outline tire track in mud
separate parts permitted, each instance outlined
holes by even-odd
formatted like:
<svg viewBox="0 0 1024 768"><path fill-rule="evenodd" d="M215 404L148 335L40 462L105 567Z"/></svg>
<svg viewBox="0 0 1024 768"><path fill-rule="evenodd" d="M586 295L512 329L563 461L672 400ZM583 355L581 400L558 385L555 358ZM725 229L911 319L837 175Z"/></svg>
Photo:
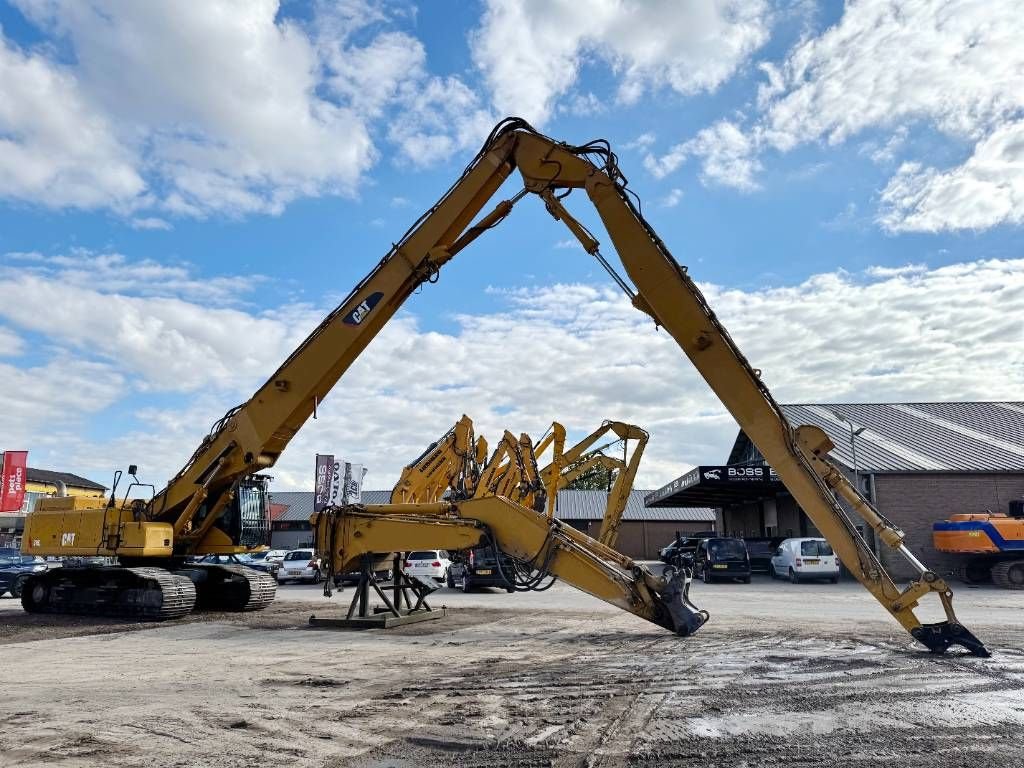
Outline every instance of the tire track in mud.
<svg viewBox="0 0 1024 768"><path fill-rule="evenodd" d="M556 641L544 659L509 660L525 651L515 639L499 654L448 670L429 683L403 687L403 692L440 709L453 697L459 701L431 732L431 743L398 742L375 754L366 765L391 765L371 760L413 754L416 762L438 758L453 766L502 765L541 765L604 768L665 767L698 763L746 766L768 764L857 766L890 762L981 768L1006 764L1006 757L1024 746L1024 653L1009 651L993 664L974 659L940 658L894 646L801 636L782 639L768 632L731 633L727 641L687 647L683 654L677 638L639 636L613 632L572 636L576 652L564 655ZM508 763L509 743L518 743L518 762ZM489 721L495 730L478 726Z"/></svg>

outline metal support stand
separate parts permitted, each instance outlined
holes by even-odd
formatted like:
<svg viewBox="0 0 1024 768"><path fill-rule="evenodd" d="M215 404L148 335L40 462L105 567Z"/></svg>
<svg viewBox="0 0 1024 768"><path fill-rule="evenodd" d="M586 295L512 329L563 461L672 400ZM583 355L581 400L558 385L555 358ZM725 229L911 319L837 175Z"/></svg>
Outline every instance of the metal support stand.
<svg viewBox="0 0 1024 768"><path fill-rule="evenodd" d="M443 618L447 613L446 608L432 609L425 598L439 586L434 583L406 575L400 568L402 559L400 553L395 556L393 564L393 579L390 584L378 582L373 568L375 560L371 554L364 555L361 562L360 577L345 619L318 618L315 614L308 621L311 626L358 629L377 628L387 628L423 621ZM371 588L385 605L370 606L370 592ZM391 592L390 600L386 590Z"/></svg>

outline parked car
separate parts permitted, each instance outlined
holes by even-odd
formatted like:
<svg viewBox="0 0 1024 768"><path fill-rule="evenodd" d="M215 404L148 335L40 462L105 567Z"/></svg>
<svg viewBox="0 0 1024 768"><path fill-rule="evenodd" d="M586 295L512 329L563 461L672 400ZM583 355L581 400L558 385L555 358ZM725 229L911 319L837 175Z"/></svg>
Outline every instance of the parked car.
<svg viewBox="0 0 1024 768"><path fill-rule="evenodd" d="M375 578L379 582L390 582L394 577L394 563L395 553L375 553L373 565ZM361 569L357 569L333 576L335 585L340 586L345 583L354 583L358 582L361 575Z"/></svg>
<svg viewBox="0 0 1024 768"><path fill-rule="evenodd" d="M446 580L448 570L452 563L449 553L444 550L422 550L409 552L406 557L403 566L403 572L410 576L414 576L422 578L431 578L442 582Z"/></svg>
<svg viewBox="0 0 1024 768"><path fill-rule="evenodd" d="M696 550L702 538L694 536L682 537L677 534L676 538L668 545L660 550L659 559L666 564L678 567L692 567Z"/></svg>
<svg viewBox="0 0 1024 768"><path fill-rule="evenodd" d="M744 537L750 561L752 572L763 573L770 573L771 561L779 545L786 537Z"/></svg>
<svg viewBox="0 0 1024 768"><path fill-rule="evenodd" d="M500 587L510 593L516 590L505 578L512 579L513 565L510 557L502 553L501 558L501 571L498 567L498 559L492 546L486 545L452 553L452 561L447 571L446 583L449 588L460 588L464 592L468 592L477 587Z"/></svg>
<svg viewBox="0 0 1024 768"><path fill-rule="evenodd" d="M701 540L696 549L694 557L694 573L706 583L721 580L734 580L738 579L747 584L751 583L751 572L749 554L742 538L714 537Z"/></svg>
<svg viewBox="0 0 1024 768"><path fill-rule="evenodd" d="M274 575L278 572L281 566L279 561L267 559L270 550L263 551L243 554L237 556L239 561L243 564L254 569Z"/></svg>
<svg viewBox="0 0 1024 768"><path fill-rule="evenodd" d="M299 549L291 551L284 555L281 566L276 575L278 583L283 584L289 581L307 581L318 584L321 580L320 560L312 549Z"/></svg>
<svg viewBox="0 0 1024 768"><path fill-rule="evenodd" d="M263 559L268 562L273 562L280 565L284 558L291 550L283 549L269 549L263 555Z"/></svg>
<svg viewBox="0 0 1024 768"><path fill-rule="evenodd" d="M264 572L268 573L273 576L275 576L280 567L275 563L268 563L262 560L256 561L251 561L248 554L210 554L193 559L193 562L214 564L231 565L240 565Z"/></svg>
<svg viewBox="0 0 1024 768"><path fill-rule="evenodd" d="M18 553L14 555L0 555L0 597L9 591L14 598L20 598L25 582L34 573L48 570L44 559L37 557Z"/></svg>
<svg viewBox="0 0 1024 768"><path fill-rule="evenodd" d="M773 577L788 578L794 584L802 580L817 579L827 579L833 583L838 583L841 564L828 541L822 538L792 538L782 541L771 560L769 573Z"/></svg>

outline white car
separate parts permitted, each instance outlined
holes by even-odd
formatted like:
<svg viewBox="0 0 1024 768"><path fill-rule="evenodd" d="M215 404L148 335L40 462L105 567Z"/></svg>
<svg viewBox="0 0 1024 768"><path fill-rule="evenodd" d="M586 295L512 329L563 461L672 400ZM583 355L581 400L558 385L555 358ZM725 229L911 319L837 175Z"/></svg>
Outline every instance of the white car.
<svg viewBox="0 0 1024 768"><path fill-rule="evenodd" d="M449 553L443 550L422 550L409 552L405 559L403 566L403 572L410 576L414 576L422 578L431 578L442 582L446 579L448 570L452 563Z"/></svg>
<svg viewBox="0 0 1024 768"><path fill-rule="evenodd" d="M787 578L794 583L807 579L827 579L834 583L838 583L840 562L828 541L822 538L793 538L782 541L770 561L769 575L775 578Z"/></svg>
<svg viewBox="0 0 1024 768"><path fill-rule="evenodd" d="M316 557L315 551L311 549L300 549L291 551L284 555L281 563L281 567L277 572L276 577L279 584L283 584L289 581L307 581L318 584L321 580L320 559Z"/></svg>
<svg viewBox="0 0 1024 768"><path fill-rule="evenodd" d="M291 550L277 549L272 549L267 551L263 558L266 561L280 564L284 558Z"/></svg>

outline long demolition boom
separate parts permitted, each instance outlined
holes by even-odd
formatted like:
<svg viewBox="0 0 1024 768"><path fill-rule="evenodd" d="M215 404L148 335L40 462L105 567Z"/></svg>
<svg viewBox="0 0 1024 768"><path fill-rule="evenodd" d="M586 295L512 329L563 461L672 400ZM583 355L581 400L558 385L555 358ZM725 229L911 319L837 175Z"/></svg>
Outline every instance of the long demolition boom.
<svg viewBox="0 0 1024 768"><path fill-rule="evenodd" d="M886 520L843 477L826 456L831 446L814 428L792 429L761 379L732 340L685 269L680 266L631 201L614 152L601 140L577 147L559 143L536 132L524 121L512 118L497 125L478 154L440 201L422 216L340 306L335 309L249 401L225 415L186 466L150 504L149 518L173 522L176 551L191 551L202 543L242 477L273 465L286 445L356 358L419 285L436 281L441 268L468 244L507 217L516 202L529 192L540 197L553 217L562 221L626 292L634 305L672 336L848 568L892 616L919 641L937 653L957 643L976 655L987 655L983 645L955 619L950 587L905 549L902 532ZM857 532L836 498L838 492L878 534L881 541L904 554L920 575L906 590L899 588ZM598 212L635 290L606 261L592 235L565 208L561 200L576 188L584 191ZM515 169L522 175L523 189L474 224L470 224ZM947 617L943 622L923 624L913 612L919 599L936 592Z"/></svg>

